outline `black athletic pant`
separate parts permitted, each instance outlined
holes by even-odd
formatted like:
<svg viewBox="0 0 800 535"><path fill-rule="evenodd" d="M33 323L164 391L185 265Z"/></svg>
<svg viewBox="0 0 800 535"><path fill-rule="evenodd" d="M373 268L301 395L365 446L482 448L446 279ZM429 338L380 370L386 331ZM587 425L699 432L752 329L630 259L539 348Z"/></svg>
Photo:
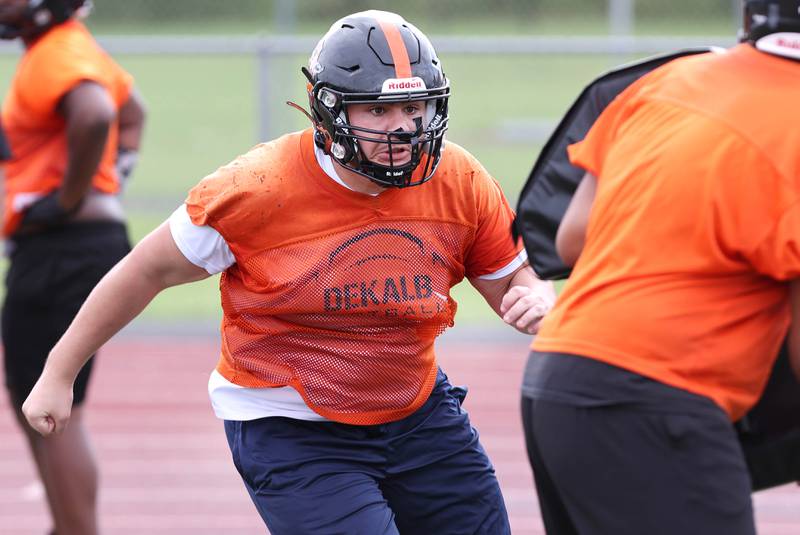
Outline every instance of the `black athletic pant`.
<svg viewBox="0 0 800 535"><path fill-rule="evenodd" d="M522 396L522 413L529 458L533 469L543 518L548 535L754 535L755 531L750 494L750 481L742 453L731 424L721 410L699 414L659 411L624 404L590 407L554 403Z"/></svg>
<svg viewBox="0 0 800 535"><path fill-rule="evenodd" d="M130 249L125 225L114 222L84 222L74 223L42 232L14 238L14 248L6 278L6 294L2 310L2 331L6 385L15 407L20 407L38 379L49 351L61 337L96 284ZM73 404L79 405L83 402L91 370L93 358L78 375L74 388Z"/></svg>

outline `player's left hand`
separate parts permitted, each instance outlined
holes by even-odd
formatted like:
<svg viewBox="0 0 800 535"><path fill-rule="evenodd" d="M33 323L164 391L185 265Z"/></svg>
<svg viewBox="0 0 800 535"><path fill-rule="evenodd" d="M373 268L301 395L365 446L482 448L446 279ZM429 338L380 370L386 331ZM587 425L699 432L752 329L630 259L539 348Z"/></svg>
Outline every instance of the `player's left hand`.
<svg viewBox="0 0 800 535"><path fill-rule="evenodd" d="M551 288L543 286L533 288L520 285L511 287L503 297L500 309L504 321L521 332L528 334L537 334L542 319L551 309L554 303L554 295Z"/></svg>

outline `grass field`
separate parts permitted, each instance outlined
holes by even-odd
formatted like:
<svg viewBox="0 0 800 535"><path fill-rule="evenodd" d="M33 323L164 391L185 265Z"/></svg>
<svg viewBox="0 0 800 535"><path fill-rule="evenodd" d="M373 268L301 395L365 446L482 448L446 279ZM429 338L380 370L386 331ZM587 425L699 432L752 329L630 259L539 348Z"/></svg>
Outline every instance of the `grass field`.
<svg viewBox="0 0 800 535"><path fill-rule="evenodd" d="M148 106L148 122L139 166L126 196L132 235L136 241L166 218L198 180L256 143L257 117L256 61L250 56L119 56L118 61L133 74ZM453 88L450 138L474 153L500 182L513 205L540 148L542 136L525 136L525 128L532 125L554 125L580 90L589 81L608 68L631 58L594 56L472 56L452 54L442 58ZM183 322L215 318L219 316L216 279L166 291L142 315L146 322ZM306 62L306 55L276 60L271 87L271 121L286 133L307 126L305 117L282 103L289 99L305 105L304 84L298 67ZM499 322L470 286L462 283L454 292L460 304L459 322ZM5 84L10 79L16 58L0 56L0 91L5 92ZM521 126L523 134L511 132Z"/></svg>

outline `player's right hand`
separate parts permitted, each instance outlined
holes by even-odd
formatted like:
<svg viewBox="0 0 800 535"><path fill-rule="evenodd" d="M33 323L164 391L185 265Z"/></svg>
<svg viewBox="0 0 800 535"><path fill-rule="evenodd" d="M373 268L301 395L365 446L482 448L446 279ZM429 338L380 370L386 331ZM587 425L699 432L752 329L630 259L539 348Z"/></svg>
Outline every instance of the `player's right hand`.
<svg viewBox="0 0 800 535"><path fill-rule="evenodd" d="M503 321L526 334L537 334L543 317L552 309L555 299L555 294L551 285L544 283L533 287L522 285L512 286L503 297L500 307Z"/></svg>
<svg viewBox="0 0 800 535"><path fill-rule="evenodd" d="M57 380L48 376L46 370L39 379L23 404L22 411L27 421L32 428L43 436L60 433L65 429L70 417L73 398L72 384Z"/></svg>

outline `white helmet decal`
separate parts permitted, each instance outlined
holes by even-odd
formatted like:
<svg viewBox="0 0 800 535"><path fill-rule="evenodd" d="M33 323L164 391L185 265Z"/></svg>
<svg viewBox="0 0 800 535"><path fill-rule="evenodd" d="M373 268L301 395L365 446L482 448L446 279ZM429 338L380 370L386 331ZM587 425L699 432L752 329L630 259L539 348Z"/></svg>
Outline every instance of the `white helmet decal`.
<svg viewBox="0 0 800 535"><path fill-rule="evenodd" d="M390 78L384 81L382 87L382 93L390 93L414 91L418 90L423 91L427 89L426 85L423 79L418 77L414 77L410 78L404 78L400 79L396 78Z"/></svg>
<svg viewBox="0 0 800 535"><path fill-rule="evenodd" d="M764 52L794 59L800 59L800 33L788 32L780 32L766 35L755 42L755 47Z"/></svg>

